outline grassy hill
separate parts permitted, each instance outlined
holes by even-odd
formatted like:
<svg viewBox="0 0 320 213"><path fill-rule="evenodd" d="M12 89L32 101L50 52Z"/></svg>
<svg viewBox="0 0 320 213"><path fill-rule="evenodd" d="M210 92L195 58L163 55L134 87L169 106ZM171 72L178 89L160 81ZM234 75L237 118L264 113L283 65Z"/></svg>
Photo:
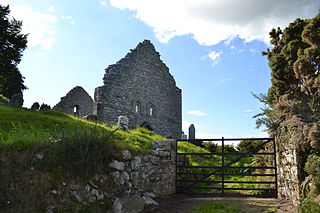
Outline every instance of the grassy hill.
<svg viewBox="0 0 320 213"><path fill-rule="evenodd" d="M164 140L164 137L154 134L146 129L140 128L128 131L116 130L116 126L112 126L104 124L99 124L71 116L64 113L50 110L48 111L34 111L20 108L0 106L0 147L4 148L7 147L24 148L37 145L42 145L55 140L62 136L71 135L80 132L94 130L98 135L111 134L112 135L107 142L115 144L118 146L123 146L129 149L143 151L151 148L151 141Z"/></svg>
<svg viewBox="0 0 320 213"><path fill-rule="evenodd" d="M63 207L56 207L60 209L70 208L70 212L105 212L105 205L94 204L85 206L70 198L70 191L73 186L81 186L82 194L88 180L95 180L96 175L103 174L108 174L112 171L108 165L114 159L122 159L120 150L129 149L134 155L152 149L152 141L166 140L167 139L142 128L125 131L117 129L117 127L88 121L55 111L34 111L20 108L0 106L0 211L11 212L46 212L47 205L53 202L52 196L59 196ZM104 191L113 192L112 182L105 185ZM49 195L58 190L61 195Z"/></svg>

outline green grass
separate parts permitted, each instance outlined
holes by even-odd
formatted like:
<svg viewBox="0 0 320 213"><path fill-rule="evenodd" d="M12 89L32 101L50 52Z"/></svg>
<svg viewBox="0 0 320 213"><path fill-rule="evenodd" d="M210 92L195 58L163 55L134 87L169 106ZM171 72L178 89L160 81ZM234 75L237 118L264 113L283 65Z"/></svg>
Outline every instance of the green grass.
<svg viewBox="0 0 320 213"><path fill-rule="evenodd" d="M234 200L221 200L219 201L210 201L204 202L197 207L191 212L194 213L273 213L277 212L278 207L275 207L275 203L261 200L262 201L256 201Z"/></svg>
<svg viewBox="0 0 320 213"><path fill-rule="evenodd" d="M211 202L206 202L203 204L202 204L192 211L192 213L243 213L243 212L240 205L235 201L209 201Z"/></svg>
<svg viewBox="0 0 320 213"><path fill-rule="evenodd" d="M128 149L134 154L144 152L152 148L152 142L167 139L143 128L138 128L126 131L120 130L113 126L91 122L56 111L36 111L14 107L0 106L0 208L14 209L7 212L21 212L21 208L27 212L44 212L48 204L52 202L52 197L46 195L54 189L66 192L58 196L60 200L70 200L68 189L69 184L85 186L89 180L95 180L96 175L110 174L111 169L108 165L113 159L123 160L120 150ZM62 209L69 208L73 210L80 208L87 212L101 212L98 208L106 209L105 205L99 205L95 207L85 206L76 202L67 202ZM113 192L115 183L111 180L99 186L101 190ZM30 180L36 180L38 184L32 184ZM64 181L68 186L60 185ZM11 186L15 186L14 193ZM8 199L12 202L7 204Z"/></svg>
<svg viewBox="0 0 320 213"><path fill-rule="evenodd" d="M73 132L79 130L96 128L98 132L102 132L109 133L115 131L116 127L107 125L99 124L65 114L64 113L50 110L48 111L35 111L13 107L0 106L0 148L10 147L17 148L24 148L47 143L52 140L52 136L55 135L59 137L65 131ZM151 141L163 140L167 139L142 128L138 128L136 129L127 131L117 130L113 136L112 142L117 144L121 148L127 148L132 150L143 151L150 149L152 145Z"/></svg>

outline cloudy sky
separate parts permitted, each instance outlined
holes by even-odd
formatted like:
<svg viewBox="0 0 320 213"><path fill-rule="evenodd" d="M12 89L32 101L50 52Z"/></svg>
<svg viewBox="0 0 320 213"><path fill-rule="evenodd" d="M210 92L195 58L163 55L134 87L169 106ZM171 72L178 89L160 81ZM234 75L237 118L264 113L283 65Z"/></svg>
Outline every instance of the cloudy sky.
<svg viewBox="0 0 320 213"><path fill-rule="evenodd" d="M0 0L0 4L9 4L14 17L23 21L23 32L28 34L28 49L24 51L23 60L18 67L25 78L25 83L29 89L24 92L25 101L24 106L29 107L35 102L46 103L54 106L69 90L78 85L83 86L93 98L94 88L103 84L102 79L105 67L119 60L131 49L145 39L151 40L177 82L183 93L183 128L186 132L189 125L194 122L198 138L209 137L254 137L267 136L260 130L255 129L255 120L251 117L260 112L261 105L250 93L265 93L270 86L270 71L266 58L261 56L261 52L269 48L269 31L273 28L286 26L297 18L311 18L319 11L320 5L319 0L151 0L71 0L65 1L43 0Z"/></svg>

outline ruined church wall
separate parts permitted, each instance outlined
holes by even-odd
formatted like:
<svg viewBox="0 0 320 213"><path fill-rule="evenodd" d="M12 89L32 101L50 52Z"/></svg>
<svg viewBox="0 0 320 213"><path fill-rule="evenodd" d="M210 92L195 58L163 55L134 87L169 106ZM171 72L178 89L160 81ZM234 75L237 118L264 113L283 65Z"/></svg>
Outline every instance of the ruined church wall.
<svg viewBox="0 0 320 213"><path fill-rule="evenodd" d="M61 111L68 114L77 116L82 117L93 113L93 101L89 94L82 88L83 87L78 86L76 87L75 87L66 94L66 96L62 97L60 102L53 107L54 111L55 110ZM76 105L78 110L76 114L74 112L74 108Z"/></svg>
<svg viewBox="0 0 320 213"><path fill-rule="evenodd" d="M182 121L181 114L181 90L176 87L175 81L166 65L160 60L160 56L154 49L153 44L142 44L140 43L137 48L128 53L127 56L115 64L108 67L104 77L104 85L95 89L95 100L94 113L96 113L99 121L112 124L116 124L117 120L120 115L126 115L129 119L129 128L131 128L148 123L155 133L168 137L176 138L180 138L181 134L181 125ZM149 115L151 107L153 115ZM135 109L138 105L138 110Z"/></svg>

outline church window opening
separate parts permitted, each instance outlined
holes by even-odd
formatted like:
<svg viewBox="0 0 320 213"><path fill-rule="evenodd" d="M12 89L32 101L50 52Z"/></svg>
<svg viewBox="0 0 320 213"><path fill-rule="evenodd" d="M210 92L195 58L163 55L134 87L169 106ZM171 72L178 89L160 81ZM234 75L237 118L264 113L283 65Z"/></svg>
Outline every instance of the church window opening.
<svg viewBox="0 0 320 213"><path fill-rule="evenodd" d="M155 116L155 109L153 105L151 104L149 104L148 107L148 112L147 112L149 116Z"/></svg>
<svg viewBox="0 0 320 213"><path fill-rule="evenodd" d="M134 104L134 108L133 111L136 113L140 113L141 111L141 106L139 102L137 102Z"/></svg>
<svg viewBox="0 0 320 213"><path fill-rule="evenodd" d="M79 116L79 105L75 105L74 107L73 105L73 112L74 116Z"/></svg>

